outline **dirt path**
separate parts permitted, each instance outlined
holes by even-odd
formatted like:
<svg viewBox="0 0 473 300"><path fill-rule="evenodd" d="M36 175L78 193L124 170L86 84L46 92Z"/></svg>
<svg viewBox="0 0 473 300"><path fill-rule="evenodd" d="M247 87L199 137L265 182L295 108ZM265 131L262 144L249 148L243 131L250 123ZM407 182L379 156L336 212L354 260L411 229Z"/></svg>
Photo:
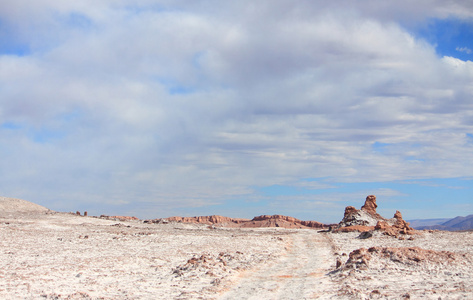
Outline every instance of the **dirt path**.
<svg viewBox="0 0 473 300"><path fill-rule="evenodd" d="M289 243L287 253L278 260L260 268L252 273L244 273L239 283L231 290L221 296L221 300L232 299L327 299L333 295L334 289L333 285L330 279L326 274L334 267L335 262L330 241L328 237L313 230L302 230L293 234Z"/></svg>

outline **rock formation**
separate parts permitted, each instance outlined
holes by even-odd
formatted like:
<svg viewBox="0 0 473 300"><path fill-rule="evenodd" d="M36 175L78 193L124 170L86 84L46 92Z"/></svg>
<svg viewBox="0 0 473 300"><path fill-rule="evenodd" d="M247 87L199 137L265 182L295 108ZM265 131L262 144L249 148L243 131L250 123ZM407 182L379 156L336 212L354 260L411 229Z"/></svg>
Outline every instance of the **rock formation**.
<svg viewBox="0 0 473 300"><path fill-rule="evenodd" d="M253 228L270 227L293 228L315 228L320 229L328 227L320 222L312 221L303 221L292 217L280 215L263 215L255 217L251 219L232 218L215 215L211 216L183 217L172 217L164 219L146 220L143 222L148 223L154 223L173 222L202 224L213 225L225 227Z"/></svg>
<svg viewBox="0 0 473 300"><path fill-rule="evenodd" d="M181 217L177 216L163 219L148 220L144 222L151 223L157 223L168 222L191 223L202 224L213 225L217 224L222 225L228 225L241 224L239 223L250 221L249 219L232 218L216 215L208 216L185 217Z"/></svg>
<svg viewBox="0 0 473 300"><path fill-rule="evenodd" d="M270 227L293 228L316 228L321 229L327 226L323 224L315 221L302 221L298 219L292 217L280 215L261 215L254 218L250 221L243 223L240 227L248 228L263 227Z"/></svg>
<svg viewBox="0 0 473 300"><path fill-rule="evenodd" d="M365 211L367 213L377 219L383 219L383 217L378 214L376 210L378 206L376 202L376 196L374 195L370 195L366 197L365 203L361 208L361 210Z"/></svg>
<svg viewBox="0 0 473 300"><path fill-rule="evenodd" d="M394 236L398 236L400 234L412 234L415 230L409 226L409 223L404 220L403 219L401 213L397 210L393 218L389 220L385 221L381 220L376 224L375 229L375 230L379 230L383 231L386 235Z"/></svg>
<svg viewBox="0 0 473 300"><path fill-rule="evenodd" d="M365 203L359 211L355 207L351 206L346 207L345 210L344 216L338 227L341 228L345 227L362 226L367 227L365 231L373 229L376 225L379 220L386 220L376 212L377 206L376 201L376 197L373 195L369 195L366 199Z"/></svg>
<svg viewBox="0 0 473 300"><path fill-rule="evenodd" d="M136 221L140 220L139 218L132 216L113 216L101 215L100 218L103 219L118 221Z"/></svg>
<svg viewBox="0 0 473 300"><path fill-rule="evenodd" d="M355 207L351 206L346 207L343 219L338 225L334 232L347 232L358 231L363 232L375 230L383 231L386 234L392 236L397 236L400 234L411 234L415 232L415 230L409 226L409 223L403 220L401 213L397 211L392 219L386 219L377 213L376 208L377 210L376 196L370 194L366 199L365 203L359 211Z"/></svg>

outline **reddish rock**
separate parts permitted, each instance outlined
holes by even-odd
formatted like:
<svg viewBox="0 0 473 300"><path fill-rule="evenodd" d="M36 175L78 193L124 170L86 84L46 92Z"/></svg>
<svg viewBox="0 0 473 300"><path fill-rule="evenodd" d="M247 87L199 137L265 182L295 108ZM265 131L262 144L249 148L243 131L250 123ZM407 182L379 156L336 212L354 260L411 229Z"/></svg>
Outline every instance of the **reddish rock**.
<svg viewBox="0 0 473 300"><path fill-rule="evenodd" d="M396 212L394 215L394 218L400 220L402 220L402 216L401 212L397 211Z"/></svg>
<svg viewBox="0 0 473 300"><path fill-rule="evenodd" d="M289 216L277 215L262 215L253 218L249 224L245 224L245 227L250 227L247 225L251 224L258 225L257 227L274 227L295 228L302 228L306 227L313 228L325 228L326 226L320 222L312 221L302 221L298 219ZM266 223L269 226L261 226Z"/></svg>
<svg viewBox="0 0 473 300"><path fill-rule="evenodd" d="M243 222L250 221L247 219L231 218L222 216L214 215L210 216L206 216L186 217L181 217L177 216L168 218L166 219L170 222L177 222L188 223L205 224L209 225L220 224L231 224L229 223L239 224Z"/></svg>
<svg viewBox="0 0 473 300"><path fill-rule="evenodd" d="M377 213L376 210L378 206L377 207L376 200L376 196L374 195L370 195L366 197L365 203L362 207L361 209L371 214L375 214Z"/></svg>
<svg viewBox="0 0 473 300"><path fill-rule="evenodd" d="M384 232L384 234L391 236L397 237L400 234L411 234L415 233L415 230L409 226L409 223L403 220L402 217L401 212L397 211L393 219L395 220L394 224L390 224L386 221L378 221L377 225L375 226L375 230L379 230Z"/></svg>
<svg viewBox="0 0 473 300"><path fill-rule="evenodd" d="M345 209L344 215L344 219L347 219L358 211L355 207L351 206L347 206Z"/></svg>
<svg viewBox="0 0 473 300"><path fill-rule="evenodd" d="M325 228L328 226L324 224L316 221L301 221L301 224L304 226L312 228Z"/></svg>
<svg viewBox="0 0 473 300"><path fill-rule="evenodd" d="M337 228L333 230L334 233L341 232L366 232L371 231L376 229L374 228L376 227L372 226L354 225L353 226L341 227Z"/></svg>
<svg viewBox="0 0 473 300"><path fill-rule="evenodd" d="M374 255L394 261L406 264L412 264L424 262L435 263L452 263L458 255L458 254L448 251L443 251L427 250L422 248L416 247L372 247L367 250L370 254Z"/></svg>
<svg viewBox="0 0 473 300"><path fill-rule="evenodd" d="M389 224L385 221L380 220L380 222L379 220L375 227L375 230L386 230L389 226Z"/></svg>
<svg viewBox="0 0 473 300"><path fill-rule="evenodd" d="M298 219L292 217L280 215L264 215L255 217L249 222L242 225L244 227L271 227L294 228L325 228L326 226L320 222L312 221L302 221Z"/></svg>
<svg viewBox="0 0 473 300"><path fill-rule="evenodd" d="M384 219L382 216L377 213L377 208L378 206L376 202L376 196L374 195L370 195L366 197L365 204L360 209L366 212L372 216L377 219Z"/></svg>
<svg viewBox="0 0 473 300"><path fill-rule="evenodd" d="M379 215L376 210L378 206L376 202L376 196L370 194L366 199L365 203L360 210L358 210L352 206L346 207L343 220L339 223L338 228L333 231L336 232L347 232L358 231L362 232L368 230L368 228L373 228L376 230L384 232L386 235L398 237L399 234L412 234L416 231L409 226L407 222L402 219L402 215L398 210L394 215L393 219L388 220Z"/></svg>
<svg viewBox="0 0 473 300"><path fill-rule="evenodd" d="M239 219L220 216L214 216L184 217L172 217L165 219L170 222L194 223L199 224L216 225L228 227L256 228L267 227L296 228L316 228L320 229L328 227L320 222L312 221L303 221L289 216L277 215L263 215L255 217L251 220L247 219ZM145 223L159 223L154 221L146 220Z"/></svg>

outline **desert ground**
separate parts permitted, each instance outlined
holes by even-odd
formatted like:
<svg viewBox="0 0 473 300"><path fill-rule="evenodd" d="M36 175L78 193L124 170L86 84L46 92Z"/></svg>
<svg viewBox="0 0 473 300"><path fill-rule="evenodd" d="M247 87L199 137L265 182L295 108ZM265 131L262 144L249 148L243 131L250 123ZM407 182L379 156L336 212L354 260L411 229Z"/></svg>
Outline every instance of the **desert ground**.
<svg viewBox="0 0 473 300"><path fill-rule="evenodd" d="M360 239L360 232L334 233L311 229L258 228L226 228L201 224L169 223L148 224L139 220L125 221L110 220L91 216L86 217L70 213L58 213L19 201L9 200L7 205L0 203L0 299L473 299L473 232L422 231L410 236L394 237L375 231L371 237Z"/></svg>

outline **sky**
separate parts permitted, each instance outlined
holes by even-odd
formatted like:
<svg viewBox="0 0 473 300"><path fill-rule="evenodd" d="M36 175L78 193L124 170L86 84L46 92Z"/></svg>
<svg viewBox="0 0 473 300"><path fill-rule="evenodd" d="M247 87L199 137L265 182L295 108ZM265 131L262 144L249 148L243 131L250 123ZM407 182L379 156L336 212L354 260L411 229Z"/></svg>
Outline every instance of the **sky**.
<svg viewBox="0 0 473 300"><path fill-rule="evenodd" d="M367 195L377 195L378 211L387 218L400 209L405 219L446 218L473 214L473 3L466 1L378 1L374 0L337 2L313 0L290 1L284 0L239 1L191 0L104 0L100 1L2 0L0 6L0 195L28 200L58 211L88 211L89 215L132 215L142 218L159 218L173 216L219 215L248 218L264 214L280 214L328 223L340 222L346 205L361 207Z"/></svg>

